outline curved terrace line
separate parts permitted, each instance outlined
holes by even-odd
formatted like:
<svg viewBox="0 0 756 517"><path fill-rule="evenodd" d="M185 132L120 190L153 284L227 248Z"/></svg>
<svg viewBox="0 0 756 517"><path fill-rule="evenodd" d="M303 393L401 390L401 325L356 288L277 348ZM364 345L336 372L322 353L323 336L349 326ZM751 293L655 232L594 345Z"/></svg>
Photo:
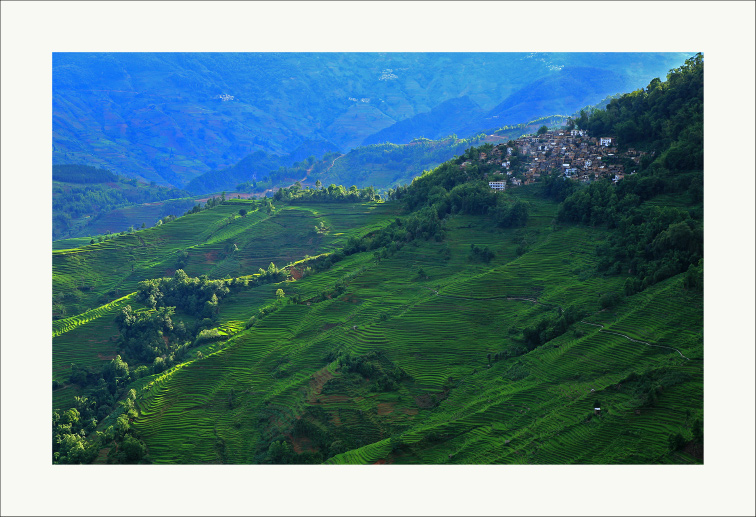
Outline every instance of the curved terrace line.
<svg viewBox="0 0 756 517"><path fill-rule="evenodd" d="M553 307L557 307L561 310L563 310L562 306L551 304L546 304L534 298L505 296L498 296L482 298L474 298L452 295L441 294L437 291L426 287L437 295L453 298L481 300L496 299L501 299L527 301L537 304ZM634 339L621 333L615 331L605 330L604 325L588 322L581 319L580 323L596 326L600 327L599 332L603 332L620 336L625 338L633 342L645 344L649 346L665 348L676 351L680 356L687 360L691 359L683 355L681 351L673 347L662 345L656 345L643 341Z"/></svg>

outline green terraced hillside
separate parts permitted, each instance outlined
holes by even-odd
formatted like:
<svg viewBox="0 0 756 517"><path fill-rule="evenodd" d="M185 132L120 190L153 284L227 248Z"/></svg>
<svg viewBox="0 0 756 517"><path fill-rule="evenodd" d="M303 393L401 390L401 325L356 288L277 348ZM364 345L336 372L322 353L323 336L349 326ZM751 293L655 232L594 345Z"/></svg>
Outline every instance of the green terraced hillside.
<svg viewBox="0 0 756 517"><path fill-rule="evenodd" d="M156 463L246 463L269 462L386 463L621 463L696 462L685 451L669 454L668 436L688 429L702 410L702 297L682 289L682 278L674 277L628 299L610 311L600 309L599 298L604 293L621 289L624 278L595 275L596 258L589 251L606 238L606 231L581 227L554 227L549 223L557 205L542 204L526 229L494 230L484 217L459 216L449 219L445 241L410 244L391 257L377 259L369 252L354 254L329 270L298 280L260 287L226 301L221 310L221 321L242 321L272 299L275 287L302 297L230 338L219 351L193 360L145 384L137 396L139 416L132 422ZM586 317L560 336L528 353L522 346L522 328L573 304L586 310ZM653 406L645 402L639 382L626 379L652 371L661 390ZM489 264L471 264L466 257L470 243L489 246L497 255ZM513 249L525 233L533 240L530 251L518 257ZM339 296L316 297L346 278L346 289ZM370 366L362 370L349 369L347 356ZM594 414L594 400L601 399L601 415ZM416 277L421 267L428 278Z"/></svg>
<svg viewBox="0 0 756 517"><path fill-rule="evenodd" d="M611 100L605 109L579 115L578 123L596 134L620 134L622 153L634 145L659 151L638 160L638 174L573 181L557 169L531 175L523 186L492 191L491 178L507 179L492 156L508 154L507 146L482 145L387 193L382 202L346 202L376 199L372 188L361 191L341 186L279 189L271 200L226 200L158 226L78 248L53 251L53 459L54 463L267 464L702 464L703 460L703 249L702 58L700 54L669 74L667 83ZM636 118L649 127L647 133L633 125ZM565 147L537 152L568 154Z"/></svg>
<svg viewBox="0 0 756 517"><path fill-rule="evenodd" d="M628 297L611 308L602 307L602 295L622 291L626 276L599 274L595 249L605 243L610 232L596 227L554 224L559 205L542 197L538 188L522 188L507 195L529 203L530 216L525 227L498 229L489 217L459 214L446 218L443 240L413 240L389 255L368 250L350 254L328 268L300 277L311 256L340 250L350 237L370 237L405 214L396 203L280 205L267 212L262 203L237 200L148 229L79 248L53 252L57 306L81 313L53 321L54 406L64 408L93 392L68 381L72 364L95 370L117 356L118 327L114 318L126 305L147 310L134 296L140 280L173 275L180 250L186 274L218 277L253 276L272 261L290 267L287 281L248 287L221 300L215 323L220 340L194 346L182 364L132 382L136 394L131 424L155 463L423 463L683 463L700 461L688 450L669 451L669 436L690 433L694 420L702 417L702 295L686 288L681 274ZM544 319L556 319L569 307L579 307L584 317L541 346L527 346L524 329ZM495 255L489 263L470 260L470 245L489 248ZM194 317L179 310L173 320L192 325ZM313 229L320 220L331 229L323 234ZM273 305L274 311L260 319L259 310ZM113 422L119 411L99 424L100 429ZM272 305L280 288L285 298Z"/></svg>
<svg viewBox="0 0 756 517"><path fill-rule="evenodd" d="M345 204L306 206L275 206L269 214L260 201L229 200L225 204L179 218L164 225L145 229L83 247L53 252L54 316L68 317L103 305L134 291L138 281L172 275L180 266L191 275L207 274L212 279L256 273L259 267L267 267L270 262L280 265L333 249L343 243L352 235L361 235L391 219L395 207L384 204ZM322 221L331 229L325 233L318 233L313 228ZM249 211L243 218L238 212L243 209Z"/></svg>

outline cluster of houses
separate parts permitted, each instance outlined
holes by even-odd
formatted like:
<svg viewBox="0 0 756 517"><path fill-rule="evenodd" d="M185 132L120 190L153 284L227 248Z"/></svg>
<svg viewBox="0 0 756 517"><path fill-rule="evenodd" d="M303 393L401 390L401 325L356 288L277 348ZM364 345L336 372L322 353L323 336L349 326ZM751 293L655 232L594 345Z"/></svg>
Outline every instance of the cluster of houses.
<svg viewBox="0 0 756 517"><path fill-rule="evenodd" d="M481 152L479 158L481 163L498 165L507 176L506 181L492 181L488 183L492 189L503 190L508 186L527 185L538 181L541 176L550 174L552 170L557 169L568 179L575 181L589 182L605 177L616 183L624 178L626 172L619 158L628 158L637 166L645 153L631 148L622 154L618 153L616 140L612 137L591 137L586 130L574 129L570 130L564 129L519 138L514 143L514 148L504 144L499 144L489 153ZM518 172L513 171L512 156L519 156L520 167ZM466 166L470 162L466 162L461 165Z"/></svg>

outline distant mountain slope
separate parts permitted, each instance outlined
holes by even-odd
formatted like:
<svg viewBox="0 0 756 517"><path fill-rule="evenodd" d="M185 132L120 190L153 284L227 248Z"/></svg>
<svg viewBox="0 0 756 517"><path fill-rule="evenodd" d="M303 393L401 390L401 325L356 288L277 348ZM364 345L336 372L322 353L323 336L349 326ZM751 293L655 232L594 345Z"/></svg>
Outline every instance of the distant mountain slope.
<svg viewBox="0 0 756 517"><path fill-rule="evenodd" d="M182 213L176 207L192 207L193 201L188 199L189 193L183 190L142 183L136 180L116 175L110 171L87 166L68 164L54 165L52 170L53 186L53 215L52 213L53 240L69 237L77 237L102 233L106 231L117 232L127 230L130 224L154 224L158 218L168 215L160 210L173 210L167 213ZM149 219L134 219L106 227L94 228L93 224L107 213L115 213L116 209L134 205L142 206L150 203L153 207Z"/></svg>
<svg viewBox="0 0 756 517"><path fill-rule="evenodd" d="M284 157L269 155L262 151L258 151L246 157L238 163L225 169L209 172L195 178L188 183L186 187L189 191L197 194L233 188L233 185L258 178L262 179L271 171L280 167L288 160Z"/></svg>
<svg viewBox="0 0 756 517"><path fill-rule="evenodd" d="M309 154L298 151L285 157L277 157L258 152L250 155L233 167L207 173L193 180L187 185L187 189L197 194L224 191L241 191L261 196L298 181L304 186L314 187L319 180L323 185L332 184L363 187L373 186L379 189L385 189L410 182L417 176L462 153L469 147L487 142L501 142L529 131L535 131L538 126L522 124L507 130L500 135L479 135L467 139L447 138L436 140L418 138L407 144L383 143L357 147L345 154L330 151L315 159L316 154Z"/></svg>
<svg viewBox="0 0 756 517"><path fill-rule="evenodd" d="M346 152L374 134L420 114L430 114L437 106L441 113L454 105L439 107L443 103L466 96L483 110L489 110L527 85L567 67L592 67L626 77L626 84L615 91L630 91L682 62L686 54L565 53L53 53L53 163L78 163L109 168L116 173L181 187L203 173L228 167L258 150L269 154L286 155L308 140L326 140ZM399 132L403 141L420 136L436 137L455 132L460 114L453 109L445 114L453 119L431 123L423 117L412 123L424 131L437 128L435 136ZM517 123L533 118L525 115ZM503 122L482 127L502 126Z"/></svg>
<svg viewBox="0 0 756 517"><path fill-rule="evenodd" d="M415 138L422 137L433 139L441 138L455 133L462 127L466 126L472 118L476 118L485 112L467 96L463 96L443 102L426 113L421 113L411 118L403 120L370 136L363 141L362 145L367 145L388 142L399 144L407 143Z"/></svg>
<svg viewBox="0 0 756 517"><path fill-rule="evenodd" d="M563 68L548 76L537 80L513 94L480 118L476 119L460 131L463 136L485 127L517 123L552 114L570 114L589 104L595 104L608 95L624 92L628 85L628 77L611 71L588 67Z"/></svg>

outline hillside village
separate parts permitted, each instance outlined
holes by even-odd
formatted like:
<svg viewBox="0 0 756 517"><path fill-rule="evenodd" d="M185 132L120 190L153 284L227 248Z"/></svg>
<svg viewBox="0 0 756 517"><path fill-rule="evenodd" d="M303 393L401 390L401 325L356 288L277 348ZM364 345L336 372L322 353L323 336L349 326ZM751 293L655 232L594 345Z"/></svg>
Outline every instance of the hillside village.
<svg viewBox="0 0 756 517"><path fill-rule="evenodd" d="M505 144L497 144L489 153L481 152L478 158L480 163L491 165L500 165L506 176L506 181L490 181L489 186L496 190L503 190L508 186L526 185L537 182L542 175L548 174L553 170L558 170L568 179L587 183L605 177L616 183L624 178L626 173L633 174L635 169L625 170L625 164L639 165L641 159L646 153L630 148L622 154L618 152L616 139L612 137L591 137L586 130L574 129L561 129L554 131L548 131L542 134L525 136ZM462 168L470 165L471 161L466 161L461 164Z"/></svg>

